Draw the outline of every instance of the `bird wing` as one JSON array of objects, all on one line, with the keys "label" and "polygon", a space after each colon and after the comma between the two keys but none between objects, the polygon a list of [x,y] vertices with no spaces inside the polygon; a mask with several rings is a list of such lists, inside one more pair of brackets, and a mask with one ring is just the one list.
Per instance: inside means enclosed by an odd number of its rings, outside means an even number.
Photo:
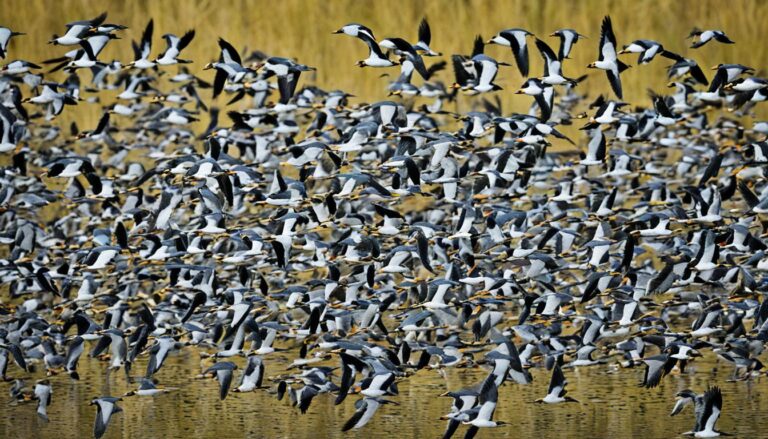
[{"label": "bird wing", "polygon": [[96,57],[93,48],[88,40],[80,40],[80,45],[88,59],[92,61],[96,61]]},{"label": "bird wing", "polygon": [[342,427],[342,431],[347,431],[353,428],[359,428],[366,424],[373,415],[372,413],[361,425],[361,421],[366,413],[368,412],[368,404],[369,398],[364,398],[361,402],[360,406],[355,412],[352,417],[348,419]]},{"label": "bird wing", "polygon": [[534,95],[534,98],[541,111],[540,120],[544,122],[548,121],[551,115],[551,108],[544,95],[544,93]]},{"label": "bird wing", "polygon": [[564,390],[567,383],[561,368],[557,363],[553,369],[553,371],[548,390],[548,394],[553,395],[560,396]]},{"label": "bird wing", "polygon": [[612,28],[612,24],[610,16],[606,16],[602,22],[599,52],[599,59],[602,61],[614,61],[617,59],[616,50],[616,39]]},{"label": "bird wing", "polygon": [[715,75],[712,80],[709,87],[708,92],[712,93],[717,91],[726,84],[727,78],[727,70],[724,68],[718,68]]},{"label": "bird wing", "polygon": [[297,85],[300,74],[300,71],[290,72],[285,76],[277,78],[280,95],[280,104],[287,104],[293,96]]},{"label": "bird wing", "polygon": [[543,41],[537,38],[536,41],[536,45],[541,54],[544,61],[544,76],[560,74],[561,67],[560,62],[556,56],[553,50]]},{"label": "bird wing", "polygon": [[163,39],[165,39],[167,46],[167,50],[173,49],[177,49],[177,46],[179,42],[179,37],[173,34],[167,34],[163,35]]},{"label": "bird wing", "polygon": [[239,54],[231,44],[224,39],[220,38],[218,42],[219,46],[221,50],[221,58],[223,63],[231,64],[235,64],[242,65],[241,59]]},{"label": "bird wing", "polygon": [[105,416],[105,412],[102,407],[102,402],[97,400],[97,412],[94,425],[94,437],[98,439],[105,433],[106,429],[106,422],[108,422],[109,417]]},{"label": "bird wing", "polygon": [[703,408],[701,419],[697,419],[697,424],[701,430],[713,431],[720,414],[722,406],[722,396],[720,388],[715,386],[708,389],[705,393],[703,399]]},{"label": "bird wing", "polygon": [[154,28],[153,19],[150,19],[142,35],[141,44],[141,57],[144,59],[148,59],[150,55],[152,43],[153,30]]},{"label": "bird wing", "polygon": [[619,99],[623,99],[623,95],[619,72],[618,68],[614,69],[606,70],[606,73],[612,89],[616,95]]},{"label": "bird wing", "polygon": [[462,86],[466,86],[470,81],[474,80],[474,72],[472,72],[467,69],[465,64],[468,58],[460,55],[452,55],[451,59],[453,67],[455,77],[455,81],[458,85]]},{"label": "bird wing", "polygon": [[305,386],[302,390],[300,399],[299,404],[299,408],[302,414],[306,413],[310,405],[312,400],[318,393],[317,389],[313,386]]},{"label": "bird wing", "polygon": [[431,30],[428,22],[425,16],[420,23],[418,31],[418,36],[419,42],[427,46],[431,43]]},{"label": "bird wing", "polygon": [[513,33],[508,33],[504,36],[509,39],[513,54],[520,72],[523,77],[527,77],[529,72],[529,59],[528,48],[525,39],[525,34],[518,32]]},{"label": "bird wing", "polygon": [[228,393],[233,377],[232,370],[217,370],[217,380],[219,381],[220,389],[220,399],[223,400],[225,399]]},{"label": "bird wing", "polygon": [[180,52],[189,45],[190,42],[194,39],[195,35],[195,29],[187,31],[178,41],[177,48],[177,50]]}]

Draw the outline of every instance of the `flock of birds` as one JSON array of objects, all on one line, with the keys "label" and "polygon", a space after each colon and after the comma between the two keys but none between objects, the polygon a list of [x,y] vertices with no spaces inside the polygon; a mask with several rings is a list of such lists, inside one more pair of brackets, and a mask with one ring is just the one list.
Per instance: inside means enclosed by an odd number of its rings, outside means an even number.
[{"label": "flock of birds", "polygon": [[[397,403],[398,385],[414,374],[443,373],[450,368],[486,368],[488,376],[472,387],[448,391],[446,439],[466,427],[466,438],[504,423],[493,419],[499,393],[532,382],[531,367],[552,370],[549,391],[540,404],[575,402],[566,392],[566,372],[573,367],[645,368],[641,385],[652,389],[703,355],[734,365],[731,380],[748,380],[762,374],[761,354],[768,336],[766,216],[768,212],[768,122],[743,127],[738,119],[768,97],[768,83],[743,64],[719,64],[709,80],[695,60],[671,52],[655,41],[638,39],[620,49],[609,16],[601,24],[597,60],[588,67],[605,71],[614,94],[588,102],[577,90],[586,77],[565,77],[566,60],[585,36],[571,29],[558,30],[559,51],[524,29],[506,29],[486,42],[478,36],[471,55],[451,55],[455,80],[448,86],[435,78],[447,64],[433,48],[428,21],[421,21],[416,45],[401,38],[376,39],[371,28],[351,23],[334,32],[364,41],[370,54],[358,66],[401,69],[388,88],[392,100],[353,105],[350,93],[297,85],[312,67],[256,51],[241,54],[221,38],[219,59],[204,66],[215,73],[211,82],[201,79],[181,56],[196,34],[164,34],[166,49],[158,54],[150,19],[129,63],[100,61],[99,54],[127,28],[106,22],[106,15],[72,23],[49,43],[72,48],[61,57],[45,61],[51,71],[26,60],[7,61],[0,73],[0,150],[8,159],[0,177],[0,238],[5,254],[0,270],[9,300],[0,307],[0,372],[15,403],[37,400],[37,413],[44,421],[60,380],[79,380],[78,361],[101,362],[109,373],[121,369],[140,398],[174,391],[161,386],[164,362],[176,351],[195,348],[205,358],[200,377],[215,377],[222,401],[232,391],[286,396],[304,414],[317,396],[342,404],[349,395],[360,395],[344,430],[363,428],[384,405]],[[621,101],[624,53],[637,54],[642,70],[658,56],[668,59],[671,95],[651,94],[650,106],[631,107]],[[491,57],[489,45],[507,46],[524,82],[517,92],[534,98],[528,113],[504,113],[498,101],[481,97],[501,89],[494,81],[502,63]],[[700,393],[680,391],[672,415],[695,405],[695,437],[714,437],[724,397],[714,385]],[[114,96],[94,130],[63,129],[52,122],[60,113],[102,103],[106,96]],[[89,402],[97,407],[93,436],[102,437],[122,397],[100,396]],[[198,91],[251,101],[244,111],[229,111],[225,123]],[[693,30],[694,47],[734,43],[721,30]],[[278,351],[296,356],[287,371],[267,375],[264,359]],[[585,120],[586,148],[579,148],[557,128],[575,123]],[[8,58],[20,33],[0,26],[0,57]],[[545,63],[542,77],[529,76],[529,48],[532,40]],[[447,110],[459,92],[473,96],[473,111],[458,113]],[[203,111],[211,116],[204,133],[190,130]],[[572,143],[577,152],[548,151],[551,142]],[[23,379],[34,373],[48,375],[30,387]],[[425,81],[414,85],[414,71]]]}]

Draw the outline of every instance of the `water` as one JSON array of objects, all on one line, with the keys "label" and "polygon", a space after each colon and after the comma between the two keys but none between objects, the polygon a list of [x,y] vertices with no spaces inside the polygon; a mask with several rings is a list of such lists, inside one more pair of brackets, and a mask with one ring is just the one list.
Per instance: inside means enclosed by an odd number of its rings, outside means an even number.
[{"label": "water", "polygon": [[[718,424],[719,429],[739,437],[760,437],[768,427],[768,420],[760,414],[768,410],[768,388],[764,377],[748,382],[726,382],[733,370],[706,351],[705,357],[691,364],[684,375],[674,374],[665,378],[656,390],[637,387],[643,376],[643,368],[619,369],[612,364],[565,370],[569,394],[581,403],[550,406],[533,402],[546,394],[550,373],[542,368],[533,369],[534,382],[527,386],[506,383],[501,389],[495,418],[513,425],[481,432],[480,437],[509,437],[654,438],[677,437],[693,426],[693,412],[690,407],[676,417],[669,417],[675,393],[687,387],[701,393],[708,384],[717,383],[723,389],[724,411]],[[187,348],[171,356],[156,376],[164,387],[178,387],[176,391],[154,397],[128,397],[120,403],[125,412],[113,416],[105,438],[195,438],[230,437],[311,438],[344,436],[340,428],[354,412],[355,395],[351,395],[339,406],[333,406],[334,395],[322,394],[315,398],[306,415],[302,415],[285,400],[280,401],[265,391],[244,394],[232,393],[223,401],[218,400],[218,383],[213,379],[194,379],[205,367],[197,349]],[[34,402],[6,407],[0,421],[0,438],[51,438],[90,437],[96,409],[87,405],[91,398],[101,395],[120,395],[134,388],[127,384],[122,370],[105,376],[106,365],[84,355],[80,362],[81,380],[77,383],[65,375],[51,377],[54,392],[47,425],[37,418]],[[365,428],[346,436],[376,438],[440,437],[446,424],[438,418],[449,411],[450,398],[439,398],[440,393],[473,385],[485,377],[485,370],[475,369],[447,369],[445,379],[436,370],[423,370],[398,384],[401,395],[388,398],[400,404],[383,406]],[[266,376],[284,374],[296,350],[274,354],[266,359]],[[144,356],[134,368],[134,374],[144,370],[147,360]],[[463,425],[454,437],[463,437]],[[242,367],[244,359],[234,359]],[[337,365],[338,360],[331,360],[328,365]]]}]

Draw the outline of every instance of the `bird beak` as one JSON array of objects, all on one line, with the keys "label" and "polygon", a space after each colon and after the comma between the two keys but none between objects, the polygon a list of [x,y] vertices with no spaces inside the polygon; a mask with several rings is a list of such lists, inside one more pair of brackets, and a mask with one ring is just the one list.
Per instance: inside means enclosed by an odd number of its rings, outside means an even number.
[{"label": "bird beak", "polygon": [[587,68],[595,68],[595,63],[591,63],[587,65]]},{"label": "bird beak", "polygon": [[623,50],[618,51],[618,54],[623,54],[627,53],[626,49],[621,49]]},{"label": "bird beak", "polygon": [[339,34],[343,33],[343,29],[339,29],[333,32],[331,33],[334,34]]},{"label": "bird beak", "polygon": [[553,32],[554,33],[549,34],[549,36],[554,37],[558,36],[557,33]]},{"label": "bird beak", "polygon": [[515,90],[514,94],[524,94],[524,91],[521,89],[520,89],[516,91]]},{"label": "bird beak", "polygon": [[711,66],[711,70],[716,70],[720,67],[716,65],[712,67]]}]

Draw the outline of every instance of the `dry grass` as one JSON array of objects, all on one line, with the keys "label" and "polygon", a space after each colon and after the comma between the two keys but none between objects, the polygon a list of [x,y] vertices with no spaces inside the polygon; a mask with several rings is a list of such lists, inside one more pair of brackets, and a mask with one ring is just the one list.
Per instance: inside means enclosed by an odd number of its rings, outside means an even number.
[{"label": "dry grass", "polygon": [[[125,39],[110,45],[102,58],[128,61],[132,56],[128,40],[138,38],[148,19],[155,18],[155,51],[163,50],[164,44],[159,38],[165,32],[181,33],[189,28],[197,29],[197,37],[184,56],[196,60],[191,69],[208,79],[213,74],[201,71],[203,64],[217,56],[216,38],[221,36],[239,47],[258,48],[270,54],[294,57],[304,63],[318,67],[316,78],[307,78],[322,87],[344,89],[367,101],[383,99],[386,80],[379,76],[386,71],[395,76],[396,69],[359,69],[353,64],[367,55],[365,45],[351,38],[330,33],[347,22],[361,22],[372,28],[378,37],[399,36],[414,40],[420,18],[428,15],[433,31],[433,47],[446,54],[470,52],[473,35],[490,36],[503,28],[523,27],[541,36],[555,47],[558,41],[545,35],[560,27],[572,27],[590,37],[575,47],[572,60],[565,65],[565,74],[575,77],[585,72],[585,65],[595,59],[600,20],[605,13],[612,16],[620,45],[637,38],[656,39],[673,51],[691,56],[706,67],[722,62],[740,62],[760,69],[768,59],[768,46],[762,43],[767,33],[761,25],[768,20],[768,4],[755,1],[609,1],[597,0],[577,2],[543,1],[434,1],[390,2],[358,0],[308,1],[304,0],[262,1],[154,1],[4,0],[0,13],[0,23],[29,34],[13,41],[10,56],[37,61],[59,55],[67,49],[45,44],[53,32],[62,33],[65,22],[92,17],[104,10],[110,11],[108,21],[127,24],[131,28],[120,35]],[[627,101],[640,104],[648,104],[647,89],[664,90],[666,79],[664,67],[669,61],[660,59],[650,65],[632,68],[623,75]],[[696,51],[690,50],[684,38],[693,26],[723,28],[737,45],[710,44]],[[500,93],[507,110],[525,110],[530,98],[515,96],[511,92],[524,81],[515,68],[504,68],[499,75],[499,83],[506,89]],[[592,93],[609,92],[608,84],[602,72],[593,72],[583,87]],[[507,48],[492,46],[486,52],[501,60],[513,61]],[[540,72],[541,61],[534,48],[532,72]],[[89,124],[99,113],[96,108],[86,112]],[[450,83],[452,74],[445,72],[441,79]]]}]

